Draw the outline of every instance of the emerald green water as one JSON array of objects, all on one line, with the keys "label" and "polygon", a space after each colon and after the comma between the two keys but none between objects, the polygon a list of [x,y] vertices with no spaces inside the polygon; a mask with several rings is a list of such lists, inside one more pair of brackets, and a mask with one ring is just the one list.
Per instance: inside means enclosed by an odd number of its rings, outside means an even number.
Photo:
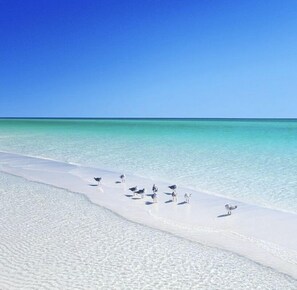
[{"label": "emerald green water", "polygon": [[215,194],[227,196],[251,203],[297,213],[297,121],[293,120],[141,120],[124,120],[36,119],[1,119],[0,124],[0,150],[10,152],[50,158],[67,162],[71,162],[145,176],[159,180],[164,180]]}]

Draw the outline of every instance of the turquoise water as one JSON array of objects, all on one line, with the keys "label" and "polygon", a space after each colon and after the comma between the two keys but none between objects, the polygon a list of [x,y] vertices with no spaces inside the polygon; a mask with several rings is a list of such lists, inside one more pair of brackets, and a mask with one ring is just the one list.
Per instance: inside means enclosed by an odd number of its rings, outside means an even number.
[{"label": "turquoise water", "polygon": [[164,180],[215,194],[227,196],[251,203],[297,213],[297,120],[83,120],[43,119],[9,120],[1,119],[0,124],[0,150],[55,159],[145,176],[160,180]]}]

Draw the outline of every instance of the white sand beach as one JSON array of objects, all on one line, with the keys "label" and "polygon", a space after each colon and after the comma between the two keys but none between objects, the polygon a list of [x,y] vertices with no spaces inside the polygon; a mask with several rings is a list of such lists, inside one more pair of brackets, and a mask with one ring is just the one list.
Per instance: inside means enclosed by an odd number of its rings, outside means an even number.
[{"label": "white sand beach", "polygon": [[91,202],[83,195],[40,183],[29,181],[23,178],[0,172],[0,223],[1,227],[0,250],[0,289],[10,290],[19,289],[119,289],[197,289],[201,290],[234,289],[242,290],[255,289],[277,289],[296,290],[297,280],[289,276],[228,251],[206,246],[162,231],[129,221],[107,209]]},{"label": "white sand beach", "polygon": [[[174,180],[165,183],[134,176],[127,175],[125,183],[121,183],[119,177],[122,172],[111,172],[100,169],[84,167],[79,165],[64,163],[52,160],[0,152],[0,171],[22,177],[28,180],[39,182],[85,195],[91,202],[107,208],[129,220],[168,232],[208,246],[215,247],[233,252],[293,277],[297,279],[297,217],[293,214],[255,206],[204,193],[181,188],[177,188],[178,198],[177,203],[171,202],[171,192],[167,185],[173,184]],[[146,194],[143,199],[133,196],[129,188],[136,185],[140,188],[146,188]],[[150,196],[153,183],[156,183],[159,189],[158,194],[158,202],[153,204]],[[227,215],[224,206],[227,202],[239,206],[231,215]],[[184,203],[184,196],[185,192],[193,194],[189,204]],[[93,176],[102,176],[102,183],[98,187]]]}]

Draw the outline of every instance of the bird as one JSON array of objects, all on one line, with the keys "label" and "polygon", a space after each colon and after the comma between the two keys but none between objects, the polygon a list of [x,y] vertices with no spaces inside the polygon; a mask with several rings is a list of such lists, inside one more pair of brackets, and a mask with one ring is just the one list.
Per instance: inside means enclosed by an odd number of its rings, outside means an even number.
[{"label": "bird", "polygon": [[154,203],[157,203],[157,194],[155,191],[152,196],[151,196],[153,200]]},{"label": "bird", "polygon": [[186,192],[184,196],[186,203],[189,203],[190,201],[191,193],[189,194],[187,193]]},{"label": "bird", "polygon": [[230,204],[226,204],[225,207],[227,211],[228,215],[231,215],[231,211],[236,209],[237,207],[237,205],[233,206]]},{"label": "bird", "polygon": [[125,176],[126,178],[125,174],[121,174],[123,175],[120,175],[120,178],[123,184],[125,181]]},{"label": "bird", "polygon": [[177,202],[177,194],[174,190],[171,195],[172,195],[172,202],[175,202],[173,201]]},{"label": "bird", "polygon": [[101,177],[94,177],[94,180],[99,183],[97,184],[99,185],[102,179]]},{"label": "bird", "polygon": [[178,185],[170,185],[172,186],[167,186],[172,190],[176,190],[177,186]]},{"label": "bird", "polygon": [[141,194],[141,198],[144,198],[145,188],[144,188],[142,189],[141,189],[135,192],[138,194]]},{"label": "bird", "polygon": [[156,193],[158,190],[157,186],[154,184],[153,185],[152,189],[153,193]]},{"label": "bird", "polygon": [[135,196],[138,190],[138,187],[137,186],[129,188],[129,190],[133,192],[133,196]]},{"label": "bird", "polygon": [[137,186],[129,188],[130,191],[134,192],[138,190],[138,187]]}]

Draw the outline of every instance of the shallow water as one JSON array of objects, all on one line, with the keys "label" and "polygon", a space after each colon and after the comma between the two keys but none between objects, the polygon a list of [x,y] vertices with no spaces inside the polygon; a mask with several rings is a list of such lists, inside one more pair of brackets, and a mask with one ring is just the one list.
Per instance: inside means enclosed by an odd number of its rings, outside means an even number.
[{"label": "shallow water", "polygon": [[297,281],[273,270],[259,265],[232,253],[204,246],[146,227],[127,221],[107,210],[92,204],[82,196],[48,186],[26,181],[20,178],[0,173],[0,223],[1,227],[0,248],[0,289],[161,289],[297,289]]},{"label": "shallow water", "polygon": [[251,203],[297,213],[297,181],[296,177],[297,167],[297,120],[148,120],[0,120],[0,150],[43,157],[97,167],[132,173],[138,175],[175,182],[181,185],[216,194],[227,196]]}]

